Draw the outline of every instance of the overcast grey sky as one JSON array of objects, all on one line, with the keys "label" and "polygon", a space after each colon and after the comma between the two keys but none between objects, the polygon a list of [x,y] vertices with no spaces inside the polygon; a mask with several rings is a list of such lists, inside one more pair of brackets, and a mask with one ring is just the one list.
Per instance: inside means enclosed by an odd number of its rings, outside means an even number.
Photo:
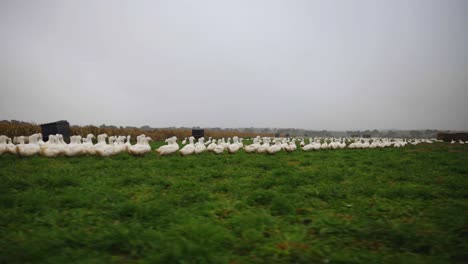
[{"label": "overcast grey sky", "polygon": [[405,129],[468,129],[468,1],[445,0],[328,1],[296,0],[237,0],[97,1],[1,0],[0,5],[0,119],[14,119],[39,123],[65,119],[74,124],[148,125],[158,127],[174,126],[231,127],[290,127],[323,130],[376,129],[394,128]]}]

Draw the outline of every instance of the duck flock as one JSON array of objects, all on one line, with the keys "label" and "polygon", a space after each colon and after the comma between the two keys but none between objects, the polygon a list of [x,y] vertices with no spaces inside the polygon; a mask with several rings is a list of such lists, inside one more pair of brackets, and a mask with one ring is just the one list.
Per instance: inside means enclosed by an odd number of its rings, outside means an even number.
[{"label": "duck flock", "polygon": [[[165,140],[166,144],[154,150],[161,156],[177,153],[184,156],[206,152],[211,152],[215,154],[236,153],[242,149],[245,153],[259,153],[274,154],[282,151],[291,152],[298,150],[307,151],[333,150],[340,149],[367,149],[392,147],[397,148],[424,143],[443,142],[436,139],[409,139],[387,138],[275,138],[258,136],[252,139],[253,143],[245,146],[242,138],[235,136],[231,139],[214,139],[210,137],[207,141],[202,137],[198,139],[196,143],[194,137],[185,138],[179,146],[176,136]],[[43,142],[41,133],[37,133],[27,137],[23,136],[11,138],[0,134],[0,154],[16,154],[23,157],[38,155],[49,157],[65,156],[70,157],[88,155],[94,155],[107,157],[126,152],[131,155],[140,156],[152,151],[149,142],[153,140],[143,134],[136,138],[136,144],[131,144],[131,136],[110,136],[103,134],[97,136],[97,143],[93,143],[94,135],[89,133],[84,139],[80,135],[70,136],[70,143],[66,143],[62,135],[58,134],[49,136],[49,141]],[[459,142],[451,141],[452,144],[457,143],[461,144],[468,143],[460,140]]]}]

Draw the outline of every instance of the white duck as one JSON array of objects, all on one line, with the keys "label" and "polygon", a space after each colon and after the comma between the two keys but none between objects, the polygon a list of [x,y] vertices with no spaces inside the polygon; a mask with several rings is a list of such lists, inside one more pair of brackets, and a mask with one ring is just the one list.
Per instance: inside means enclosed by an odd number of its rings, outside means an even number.
[{"label": "white duck", "polygon": [[282,147],[281,148],[281,143],[279,139],[275,139],[275,144],[267,148],[267,150],[266,150],[268,154],[274,154],[280,151],[281,151]]},{"label": "white duck", "polygon": [[64,154],[69,157],[77,156],[86,154],[86,150],[84,148],[81,143],[81,136],[71,136],[70,138],[70,142],[65,149],[65,153]]},{"label": "white duck", "polygon": [[125,138],[124,136],[118,136],[116,140],[113,145],[114,145],[114,154],[119,154],[127,151],[128,147],[127,146],[124,142]]},{"label": "white duck", "polygon": [[92,139],[96,137],[92,134],[88,134],[85,140],[84,138],[84,141],[86,141],[82,144],[83,148],[89,156],[90,155],[96,155],[96,151]]},{"label": "white duck", "polygon": [[207,150],[209,151],[213,151],[216,146],[217,146],[216,141],[216,139],[212,139],[212,142],[208,145]]},{"label": "white duck", "polygon": [[152,141],[151,137],[149,137],[143,136],[145,137],[140,137],[138,142],[134,145],[129,148],[128,149],[128,153],[132,155],[139,156],[141,156],[147,153],[151,152],[151,147],[149,143],[149,141]]},{"label": "white duck", "polygon": [[309,139],[309,144],[304,145],[302,148],[304,151],[310,151],[314,150],[314,146],[315,142],[313,141],[311,140],[313,139]]},{"label": "white duck", "polygon": [[204,146],[209,146],[210,145],[212,141],[212,137],[209,137],[208,141],[204,143],[206,145]]},{"label": "white duck", "polygon": [[368,149],[370,145],[368,140],[366,140],[361,144],[361,148],[366,149],[367,147]]},{"label": "white duck", "polygon": [[183,156],[191,155],[195,153],[195,147],[194,142],[193,144],[195,138],[191,136],[188,140],[189,140],[189,143],[183,147],[183,148],[179,150],[179,153]]},{"label": "white duck", "polygon": [[24,144],[24,143],[17,146],[17,152],[20,156],[25,157],[27,157],[39,154],[40,152],[40,147],[38,143],[39,137],[39,135],[38,134],[34,134],[29,137],[29,142],[28,144]]},{"label": "white duck", "polygon": [[6,144],[8,153],[15,155],[17,154],[17,148],[15,144],[13,144],[11,139],[9,138],[7,138],[7,142]]},{"label": "white duck", "polygon": [[228,146],[228,153],[233,154],[237,152],[240,148],[240,145],[238,141],[240,139],[236,136],[234,136],[233,139],[234,142]]},{"label": "white duck", "polygon": [[0,138],[0,155],[1,155],[8,152],[7,143],[8,136],[7,138],[7,136],[1,135]]},{"label": "white duck", "polygon": [[287,146],[283,149],[287,152],[292,152],[296,150],[297,148],[296,144],[294,139],[290,141],[288,145],[289,146]]},{"label": "white duck", "polygon": [[256,152],[259,153],[265,153],[270,146],[269,143],[270,143],[270,139],[268,138],[264,138],[263,140],[263,144],[259,146]]},{"label": "white duck", "polygon": [[56,157],[64,153],[64,148],[60,142],[59,143],[58,136],[56,135],[49,135],[49,138],[47,142],[41,146],[41,148],[40,152],[41,156],[50,157]]},{"label": "white duck", "polygon": [[204,139],[202,136],[200,139],[199,137],[199,141],[196,145],[195,143],[195,151],[194,149],[195,154],[200,154],[207,150],[207,148],[204,144]]},{"label": "white duck", "polygon": [[224,143],[223,139],[219,139],[218,142],[218,144],[214,147],[213,152],[216,154],[223,154],[225,149]]},{"label": "white duck", "polygon": [[337,149],[339,147],[337,141],[336,143],[335,139],[332,139],[330,143],[329,144],[329,148],[332,149]]},{"label": "white duck", "polygon": [[240,148],[243,148],[244,146],[243,142],[243,138],[239,138],[239,142],[238,143]]},{"label": "white duck", "polygon": [[281,146],[282,150],[284,150],[289,147],[288,139],[282,139],[281,142]]},{"label": "white duck", "polygon": [[326,139],[325,138],[324,143],[321,144],[321,149],[324,149],[322,150],[327,149],[329,148],[329,147]]},{"label": "white duck", "polygon": [[176,152],[179,150],[179,146],[176,141],[177,141],[177,137],[173,136],[175,137],[173,137],[166,139],[167,145],[162,146],[155,151],[158,152],[160,156],[168,155]]},{"label": "white duck", "polygon": [[228,138],[226,142],[224,142],[224,137],[223,140],[223,145],[225,150],[227,150],[227,149],[231,143],[231,138]]},{"label": "white duck", "polygon": [[257,137],[253,139],[253,143],[244,147],[244,151],[247,153],[253,153],[257,151],[260,145],[260,138],[258,135]]},{"label": "white duck", "polygon": [[128,148],[131,147],[131,136],[129,135],[127,135],[125,145],[126,147],[126,151],[128,151]]},{"label": "white duck", "polygon": [[37,144],[38,142],[39,146],[41,146],[46,143],[43,141],[43,137],[41,133],[38,133],[38,139]]},{"label": "white duck", "polygon": [[109,143],[111,144],[107,144],[105,140],[108,136],[107,134],[100,134],[102,135],[98,135],[98,143],[94,146],[95,148],[96,154],[103,157],[108,157],[114,155],[113,137],[110,137],[109,139]]}]

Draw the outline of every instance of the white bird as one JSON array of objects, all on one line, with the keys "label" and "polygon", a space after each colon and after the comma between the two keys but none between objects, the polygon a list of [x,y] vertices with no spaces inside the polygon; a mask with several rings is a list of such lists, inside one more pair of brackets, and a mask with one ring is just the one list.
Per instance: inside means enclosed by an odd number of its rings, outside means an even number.
[{"label": "white bird", "polygon": [[223,139],[219,139],[218,142],[218,144],[214,147],[213,152],[216,154],[223,154],[223,153],[225,149],[224,143]]},{"label": "white bird", "polygon": [[17,149],[16,145],[13,144],[11,139],[9,138],[7,138],[7,142],[6,144],[8,153],[15,155],[17,154]]},{"label": "white bird", "polygon": [[129,154],[137,156],[141,156],[151,151],[151,147],[149,143],[149,141],[152,141],[151,137],[148,137],[144,136],[146,137],[141,137],[137,143],[138,144],[133,145],[127,150]]},{"label": "white bird", "polygon": [[223,145],[225,150],[227,150],[227,149],[231,143],[230,140],[231,142],[231,138],[228,138],[226,142],[224,142],[224,137],[223,140]]},{"label": "white bird", "polygon": [[204,137],[200,137],[202,138],[199,138],[199,142],[196,144],[195,145],[195,151],[194,149],[195,154],[200,154],[207,150],[207,148],[204,144]]},{"label": "white bird", "polygon": [[244,146],[243,142],[243,138],[239,138],[239,139],[238,143],[240,148],[243,148]]},{"label": "white bird", "polygon": [[81,136],[71,136],[70,141],[70,142],[65,149],[65,155],[69,157],[77,156],[81,155],[86,154],[86,150],[84,148],[81,143]]},{"label": "white bird", "polygon": [[288,139],[282,139],[281,142],[281,149],[284,150],[289,147]]},{"label": "white bird", "polygon": [[38,143],[39,137],[39,135],[38,134],[34,134],[29,137],[29,142],[28,144],[24,144],[24,142],[21,144],[17,145],[17,152],[20,156],[25,157],[27,157],[39,154],[40,152],[40,147]]},{"label": "white bird", "polygon": [[247,153],[252,153],[257,151],[260,145],[260,138],[258,135],[257,137],[253,139],[253,143],[244,147],[244,151]]},{"label": "white bird", "polygon": [[216,141],[216,139],[212,139],[212,142],[208,145],[207,150],[209,151],[213,151],[216,146],[217,146]]},{"label": "white bird", "polygon": [[325,138],[324,143],[321,144],[321,149],[328,149],[329,147],[326,139]]},{"label": "white bird", "polygon": [[120,153],[127,152],[128,150],[128,146],[124,143],[125,139],[125,137],[123,136],[118,136],[115,141],[113,145],[114,147],[114,154],[118,154]]},{"label": "white bird", "polygon": [[86,138],[84,143],[82,144],[84,149],[88,155],[96,155],[96,152],[95,147],[92,141],[93,137],[94,138],[96,137],[92,134],[88,134]]},{"label": "white bird", "polygon": [[1,155],[8,152],[7,141],[8,137],[4,135],[1,135],[0,138],[0,155]]},{"label": "white bird", "polygon": [[43,137],[41,133],[38,133],[38,139],[37,144],[38,142],[39,146],[41,146],[46,143],[43,141]]},{"label": "white bird", "polygon": [[179,150],[179,146],[176,141],[177,141],[177,137],[173,136],[175,137],[173,137],[166,139],[167,145],[162,146],[155,151],[158,152],[160,156],[168,155],[176,152]]},{"label": "white bird", "polygon": [[102,135],[98,135],[98,143],[94,146],[95,148],[96,154],[103,157],[108,157],[114,155],[113,137],[109,137],[109,144],[107,144],[105,140],[108,136],[107,134],[100,134]]},{"label": "white bird", "polygon": [[332,139],[328,146],[330,150],[331,149],[337,149],[338,147],[338,145],[335,141],[335,139]]},{"label": "white bird", "polygon": [[209,137],[208,141],[204,143],[206,147],[207,146],[210,145],[212,141],[212,137]]},{"label": "white bird", "polygon": [[365,149],[369,147],[370,144],[369,143],[366,139],[364,142],[364,143],[361,144],[361,148]]},{"label": "white bird", "polygon": [[274,154],[280,151],[281,151],[282,147],[281,148],[281,143],[279,139],[275,139],[275,144],[267,148],[266,151],[269,154]]},{"label": "white bird", "polygon": [[193,142],[195,138],[191,136],[190,138],[189,136],[189,144],[185,145],[182,149],[179,150],[179,152],[182,156],[186,156],[189,155],[194,154],[195,150],[195,146]]},{"label": "white bird", "polygon": [[131,136],[129,135],[127,135],[125,145],[126,147],[126,151],[128,151],[128,148],[131,147]]},{"label": "white bird", "polygon": [[230,154],[234,154],[235,153],[240,149],[240,145],[238,141],[240,139],[236,136],[234,136],[233,139],[234,142],[228,146],[228,151]]},{"label": "white bird", "polygon": [[295,141],[296,140],[291,140],[288,145],[289,146],[287,146],[283,149],[287,152],[292,152],[296,150],[297,148]]},{"label": "white bird", "polygon": [[263,144],[258,147],[257,152],[258,153],[265,153],[270,146],[269,143],[270,143],[270,139],[268,138],[264,138],[263,140]]},{"label": "white bird", "polygon": [[313,150],[313,147],[315,142],[314,142],[311,140],[309,140],[309,144],[307,144],[303,146],[302,147],[303,151],[309,151]]},{"label": "white bird", "polygon": [[64,153],[65,149],[62,143],[60,143],[58,139],[58,135],[49,135],[49,138],[47,142],[41,146],[40,151],[41,156],[50,157],[56,157]]}]

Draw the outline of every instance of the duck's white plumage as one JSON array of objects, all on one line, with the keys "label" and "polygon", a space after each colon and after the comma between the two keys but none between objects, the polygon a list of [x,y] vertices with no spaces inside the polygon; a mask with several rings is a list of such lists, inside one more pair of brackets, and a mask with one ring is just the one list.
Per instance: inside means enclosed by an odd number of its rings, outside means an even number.
[{"label": "duck's white plumage", "polygon": [[239,139],[236,135],[234,138],[233,136],[233,143],[231,144],[227,147],[228,151],[228,153],[233,154],[237,152],[241,147],[240,142],[239,144]]},{"label": "duck's white plumage", "polygon": [[137,142],[137,144],[130,146],[127,151],[128,151],[129,154],[136,156],[141,156],[147,153],[151,152],[151,145],[150,147],[149,141],[152,141],[151,137],[142,136],[144,137],[139,137],[139,139]]},{"label": "duck's white plumage", "polygon": [[269,143],[270,143],[270,139],[268,138],[264,138],[263,140],[263,144],[261,144],[258,148],[256,152],[259,153],[265,153],[270,146]]},{"label": "duck's white plumage", "polygon": [[189,137],[189,143],[183,147],[183,148],[179,150],[179,153],[183,156],[191,155],[195,153],[195,147],[194,142],[193,144],[195,138],[193,137]]},{"label": "duck's white plumage", "polygon": [[167,139],[166,138],[167,145],[162,146],[156,150],[157,153],[162,156],[167,155],[169,155],[178,151],[179,150],[179,146],[176,141],[177,141],[177,138],[175,136]]},{"label": "duck's white plumage", "polygon": [[40,152],[40,145],[38,144],[39,136],[38,134],[34,134],[29,137],[29,143],[27,144],[21,144],[17,145],[17,152],[20,156],[25,157],[33,156],[39,154]]},{"label": "duck's white plumage", "polygon": [[197,144],[195,144],[195,151],[194,149],[195,154],[200,154],[206,151],[207,149],[207,148],[204,143],[204,138],[202,137],[200,138],[199,139],[199,140]]},{"label": "duck's white plumage", "polygon": [[281,151],[282,148],[281,143],[279,139],[275,139],[275,144],[271,146],[269,146],[266,150],[267,153],[270,154],[274,154],[280,151]]},{"label": "duck's white plumage", "polygon": [[214,153],[220,155],[218,154],[223,154],[225,149],[224,142],[221,138],[220,140],[219,138],[218,143],[213,149],[213,151]]},{"label": "duck's white plumage", "polygon": [[260,145],[260,138],[258,135],[257,137],[253,139],[253,143],[244,147],[244,151],[247,153],[253,153],[257,151]]}]

